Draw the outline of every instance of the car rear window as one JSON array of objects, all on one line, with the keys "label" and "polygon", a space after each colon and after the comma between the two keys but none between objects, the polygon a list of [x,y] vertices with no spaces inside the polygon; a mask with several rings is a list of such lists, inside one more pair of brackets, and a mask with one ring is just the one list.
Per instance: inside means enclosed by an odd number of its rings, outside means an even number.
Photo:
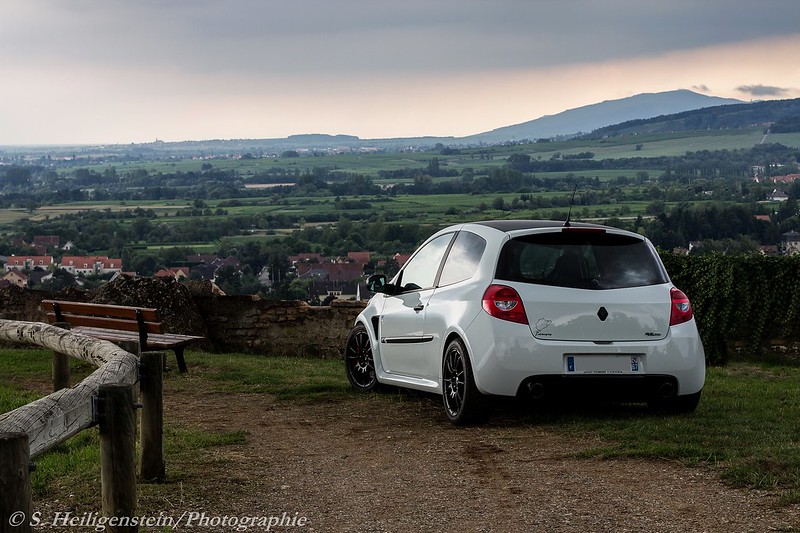
[{"label": "car rear window", "polygon": [[603,232],[576,232],[552,232],[529,235],[513,239],[506,243],[501,251],[496,274],[497,279],[537,284],[590,289],[611,289],[659,284],[667,282],[668,278],[659,259],[642,238]]}]

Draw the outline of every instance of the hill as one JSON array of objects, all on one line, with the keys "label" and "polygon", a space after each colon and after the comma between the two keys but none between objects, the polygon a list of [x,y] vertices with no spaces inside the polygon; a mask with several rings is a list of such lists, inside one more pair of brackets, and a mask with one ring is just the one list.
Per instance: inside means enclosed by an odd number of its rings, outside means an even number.
[{"label": "hill", "polygon": [[639,119],[644,119],[715,106],[738,104],[743,104],[740,100],[722,98],[703,95],[689,90],[677,90],[664,92],[641,94],[622,99],[606,101],[572,109],[519,124],[503,127],[487,132],[458,139],[467,143],[496,143],[517,140],[571,136],[581,133],[587,133],[609,125]]},{"label": "hill", "polygon": [[772,125],[772,133],[786,133],[800,131],[800,99],[789,99],[716,106],[646,119],[632,120],[596,129],[584,138],[597,138],[636,134],[636,135],[682,131],[715,130],[722,129],[737,129],[765,125]]}]

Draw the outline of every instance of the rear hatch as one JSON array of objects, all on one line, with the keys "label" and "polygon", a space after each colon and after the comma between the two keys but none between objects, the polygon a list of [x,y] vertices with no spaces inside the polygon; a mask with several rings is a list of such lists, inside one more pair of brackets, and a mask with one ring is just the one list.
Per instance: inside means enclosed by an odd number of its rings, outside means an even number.
[{"label": "rear hatch", "polygon": [[542,286],[534,287],[514,283],[514,287],[522,298],[532,333],[537,339],[546,340],[608,342],[653,340],[665,337],[669,328],[670,310],[670,285],[664,285],[608,290],[593,290]]},{"label": "rear hatch", "polygon": [[642,238],[633,234],[616,233],[596,228],[560,228],[555,231],[535,233],[513,238],[505,244],[501,252],[496,275],[498,282],[504,282],[516,289],[523,301],[532,334],[540,340],[609,342],[655,340],[667,336],[670,317],[670,283],[660,260],[650,245]]}]

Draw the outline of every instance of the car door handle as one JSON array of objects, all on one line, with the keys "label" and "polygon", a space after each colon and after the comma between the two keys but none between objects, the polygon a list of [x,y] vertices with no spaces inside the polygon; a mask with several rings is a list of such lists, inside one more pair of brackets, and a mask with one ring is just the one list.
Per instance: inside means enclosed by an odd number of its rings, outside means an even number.
[{"label": "car door handle", "polygon": [[424,310],[424,304],[419,304],[412,309],[417,312]]}]

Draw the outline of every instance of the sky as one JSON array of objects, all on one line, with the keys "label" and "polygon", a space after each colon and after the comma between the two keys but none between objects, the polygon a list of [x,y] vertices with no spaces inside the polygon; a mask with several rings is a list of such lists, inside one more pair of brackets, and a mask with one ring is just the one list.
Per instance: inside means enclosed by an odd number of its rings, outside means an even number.
[{"label": "sky", "polygon": [[0,145],[61,144],[109,144],[212,139],[277,138],[306,133],[348,134],[366,138],[470,135],[603,101],[640,94],[680,89],[746,101],[800,97],[800,1],[787,0],[1,0],[0,11]]}]

